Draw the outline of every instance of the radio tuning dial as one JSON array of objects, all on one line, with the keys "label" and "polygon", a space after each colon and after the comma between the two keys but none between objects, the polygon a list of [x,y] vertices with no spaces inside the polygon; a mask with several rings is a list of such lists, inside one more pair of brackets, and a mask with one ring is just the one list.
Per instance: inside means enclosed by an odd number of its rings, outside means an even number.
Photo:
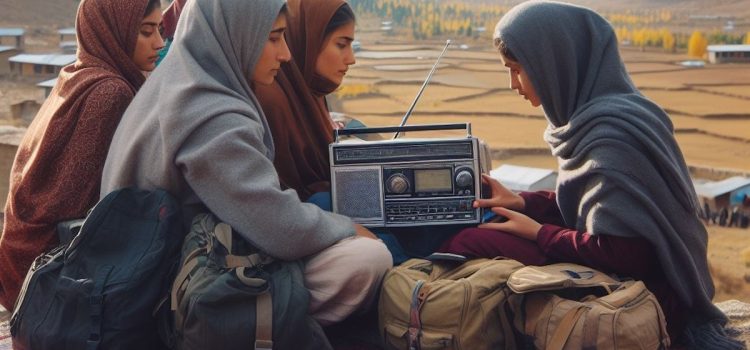
[{"label": "radio tuning dial", "polygon": [[470,187],[473,183],[474,180],[471,172],[466,170],[460,170],[456,175],[455,180],[458,187]]},{"label": "radio tuning dial", "polygon": [[401,194],[405,193],[409,188],[409,183],[406,177],[402,174],[392,174],[388,179],[387,184],[387,188],[390,193]]}]

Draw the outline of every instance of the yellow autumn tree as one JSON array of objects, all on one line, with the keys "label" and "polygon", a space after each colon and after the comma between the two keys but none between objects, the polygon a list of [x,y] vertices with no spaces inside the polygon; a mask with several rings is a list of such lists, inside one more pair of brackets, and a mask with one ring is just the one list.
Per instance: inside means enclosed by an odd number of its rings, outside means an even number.
[{"label": "yellow autumn tree", "polygon": [[701,32],[697,31],[694,31],[691,36],[688,42],[688,55],[692,57],[702,58],[706,54],[707,46],[707,41]]},{"label": "yellow autumn tree", "polygon": [[662,46],[664,50],[670,52],[674,52],[675,50],[675,45],[676,41],[674,36],[672,33],[665,29],[664,28],[661,32],[661,38]]},{"label": "yellow autumn tree", "polygon": [[744,44],[750,44],[750,31],[746,33],[745,37]]}]

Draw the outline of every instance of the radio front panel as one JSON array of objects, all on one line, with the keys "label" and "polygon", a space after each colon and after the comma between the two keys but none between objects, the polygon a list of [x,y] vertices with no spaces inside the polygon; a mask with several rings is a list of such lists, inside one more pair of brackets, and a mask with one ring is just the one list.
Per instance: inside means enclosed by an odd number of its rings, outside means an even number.
[{"label": "radio front panel", "polygon": [[472,207],[473,201],[477,198],[481,188],[480,150],[478,140],[472,137],[453,140],[427,140],[416,142],[373,142],[353,144],[333,143],[330,150],[333,211],[348,216],[356,222],[369,227],[393,227],[480,223],[480,209]]}]

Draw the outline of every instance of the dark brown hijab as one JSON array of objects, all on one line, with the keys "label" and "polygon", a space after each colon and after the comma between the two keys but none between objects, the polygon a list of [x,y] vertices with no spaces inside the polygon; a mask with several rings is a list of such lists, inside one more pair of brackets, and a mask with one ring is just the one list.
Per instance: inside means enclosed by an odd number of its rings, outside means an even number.
[{"label": "dark brown hijab", "polygon": [[55,87],[30,126],[18,148],[10,176],[9,192],[5,209],[5,222],[0,244],[0,304],[11,309],[18,294],[25,275],[34,258],[58,244],[56,224],[62,221],[83,217],[98,200],[102,169],[112,136],[122,115],[145,78],[131,59],[135,49],[138,33],[148,0],[83,0],[79,6],[76,22],[78,43],[77,62],[63,69]]},{"label": "dark brown hijab", "polygon": [[286,38],[293,58],[288,64],[283,64],[274,84],[266,86],[256,86],[255,91],[271,128],[276,153],[274,163],[283,186],[295,189],[303,201],[316,192],[330,190],[330,174],[328,154],[328,146],[332,141],[333,128],[324,96],[335,90],[339,86],[315,74],[316,60],[325,42],[324,31],[335,12],[346,3],[342,0],[289,0],[287,4],[289,12]]}]

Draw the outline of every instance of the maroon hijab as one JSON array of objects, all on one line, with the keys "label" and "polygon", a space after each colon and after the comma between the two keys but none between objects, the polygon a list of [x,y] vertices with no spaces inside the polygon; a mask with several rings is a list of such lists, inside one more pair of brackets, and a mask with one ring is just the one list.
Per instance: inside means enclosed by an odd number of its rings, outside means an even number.
[{"label": "maroon hijab", "polygon": [[171,4],[163,13],[163,34],[163,38],[173,38],[180,15],[184,7],[187,0],[174,0]]},{"label": "maroon hijab", "polygon": [[272,85],[255,87],[255,91],[271,128],[275,149],[274,163],[283,187],[295,189],[303,201],[316,192],[330,190],[330,174],[328,154],[328,146],[332,141],[333,128],[324,96],[335,90],[339,86],[315,74],[316,60],[325,42],[324,31],[334,14],[345,2],[341,0],[289,0],[287,4],[289,12],[286,39],[292,55],[292,61],[284,65]]},{"label": "maroon hijab", "polygon": [[11,309],[18,294],[25,275],[34,258],[58,244],[56,224],[62,221],[83,217],[98,200],[102,169],[112,136],[121,117],[134,95],[145,79],[131,58],[134,52],[140,25],[149,0],[83,0],[79,5],[76,23],[78,46],[77,61],[62,70],[56,85],[31,124],[18,149],[11,172],[3,232],[0,241],[0,304]]}]

